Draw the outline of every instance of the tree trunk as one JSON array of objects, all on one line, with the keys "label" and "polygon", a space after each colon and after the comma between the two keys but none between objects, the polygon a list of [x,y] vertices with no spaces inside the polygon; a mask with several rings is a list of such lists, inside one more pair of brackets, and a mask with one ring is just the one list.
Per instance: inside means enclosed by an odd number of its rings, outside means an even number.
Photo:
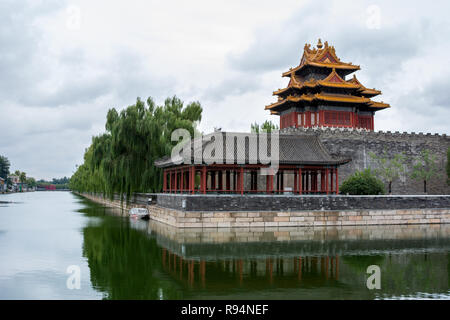
[{"label": "tree trunk", "polygon": [[427,191],[426,180],[424,180],[424,193],[427,194]]},{"label": "tree trunk", "polygon": [[389,184],[389,195],[393,194],[392,193],[392,181],[390,181]]}]

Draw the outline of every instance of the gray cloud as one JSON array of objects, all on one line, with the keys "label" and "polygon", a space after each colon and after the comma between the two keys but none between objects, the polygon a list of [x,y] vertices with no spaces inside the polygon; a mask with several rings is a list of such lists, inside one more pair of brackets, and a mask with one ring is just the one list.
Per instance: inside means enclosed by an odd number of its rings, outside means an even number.
[{"label": "gray cloud", "polygon": [[[362,70],[356,73],[365,85],[382,90],[384,94],[380,99],[392,104],[392,109],[377,114],[376,127],[384,130],[448,132],[450,67],[446,65],[450,31],[446,13],[450,7],[445,0],[431,3],[399,1],[376,1],[382,13],[380,29],[366,28],[367,10],[372,1],[307,1],[298,9],[292,9],[284,3],[280,3],[285,13],[273,7],[273,3],[261,3],[258,13],[252,6],[241,7],[249,12],[234,13],[198,4],[206,11],[200,12],[190,5],[178,6],[148,3],[136,6],[132,3],[126,5],[134,10],[132,15],[124,15],[119,4],[77,1],[83,13],[83,29],[78,33],[70,32],[64,27],[67,2],[55,1],[0,1],[0,113],[0,154],[9,157],[13,169],[23,170],[38,178],[49,178],[71,174],[94,135],[103,131],[107,109],[112,107],[121,108],[133,103],[138,95],[144,99],[151,94],[158,102],[175,93],[187,102],[198,99],[204,106],[204,128],[221,127],[225,129],[248,130],[252,122],[270,118],[263,106],[274,100],[271,92],[287,83],[287,79],[281,79],[280,74],[299,63],[305,42],[315,44],[319,37],[334,45],[340,59],[361,65]],[[184,19],[193,13],[196,19]],[[210,10],[222,17],[212,17]],[[240,8],[240,4],[230,4],[234,8]],[[237,16],[244,21],[231,20]],[[152,13],[147,20],[145,12]]]}]

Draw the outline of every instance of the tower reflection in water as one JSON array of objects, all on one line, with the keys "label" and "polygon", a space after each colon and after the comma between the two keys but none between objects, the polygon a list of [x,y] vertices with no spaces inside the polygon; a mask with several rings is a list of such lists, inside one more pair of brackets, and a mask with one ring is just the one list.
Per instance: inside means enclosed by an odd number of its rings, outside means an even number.
[{"label": "tower reflection in water", "polygon": [[290,257],[272,257],[246,260],[242,259],[227,259],[212,261],[185,259],[165,248],[161,249],[163,269],[173,277],[181,281],[191,287],[198,287],[205,288],[207,281],[207,272],[211,277],[212,283],[207,284],[212,286],[217,279],[227,280],[228,286],[233,287],[237,285],[242,286],[244,283],[253,287],[263,287],[267,284],[283,284],[283,287],[290,286],[297,286],[301,282],[307,285],[325,285],[327,281],[337,281],[339,278],[339,259],[338,255],[332,257],[328,256],[316,257],[318,256]]},{"label": "tower reflection in water", "polygon": [[[295,228],[179,229],[153,221],[143,221],[111,216],[108,209],[90,205],[83,213],[96,218],[83,229],[83,253],[89,264],[92,287],[104,293],[105,299],[332,299],[366,299],[412,297],[416,298],[431,297],[449,298],[450,260],[450,225],[427,225],[362,227]],[[375,264],[381,268],[381,290],[369,290],[366,285],[368,276],[367,267]]]},{"label": "tower reflection in water", "polygon": [[[148,226],[148,231],[159,245],[163,270],[187,289],[213,293],[228,292],[239,289],[256,294],[265,291],[281,290],[287,294],[284,298],[290,298],[289,293],[295,293],[291,298],[373,298],[396,295],[412,295],[425,292],[435,292],[448,293],[450,266],[449,254],[450,250],[450,225],[428,225],[328,228],[232,229],[177,229],[151,220]],[[367,268],[371,265],[379,265],[382,271],[382,291],[371,291],[366,288]],[[309,289],[302,293],[295,289]]]}]

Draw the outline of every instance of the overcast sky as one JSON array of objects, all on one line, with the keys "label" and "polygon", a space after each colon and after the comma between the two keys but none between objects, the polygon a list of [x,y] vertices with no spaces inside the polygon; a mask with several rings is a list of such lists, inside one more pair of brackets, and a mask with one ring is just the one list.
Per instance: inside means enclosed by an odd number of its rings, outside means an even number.
[{"label": "overcast sky", "polygon": [[375,120],[376,130],[442,133],[450,134],[450,25],[448,17],[450,6],[448,1],[230,1],[97,1],[33,1],[0,0],[0,154],[8,157],[12,165],[11,170],[19,169],[38,179],[69,176],[82,161],[84,149],[89,146],[92,136],[103,132],[107,109],[112,107],[121,108],[134,103],[137,96],[144,98],[151,96],[159,103],[175,94],[187,103],[198,100],[204,108],[201,130],[208,132],[217,127],[230,131],[248,131],[252,122],[270,119],[278,123],[279,119],[264,110],[264,106],[276,100],[271,92],[287,85],[288,79],[281,77],[281,73],[299,64],[305,42],[316,44],[319,37],[335,46],[337,55],[344,61],[360,65],[362,70],[357,72],[358,79],[368,87],[383,90],[383,95],[374,99],[390,103],[393,108],[377,113]]}]

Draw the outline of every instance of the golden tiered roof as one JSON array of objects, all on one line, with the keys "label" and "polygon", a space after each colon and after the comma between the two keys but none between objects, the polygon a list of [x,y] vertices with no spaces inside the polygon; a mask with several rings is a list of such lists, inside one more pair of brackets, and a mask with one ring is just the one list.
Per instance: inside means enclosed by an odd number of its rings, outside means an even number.
[{"label": "golden tiered roof", "polygon": [[360,66],[349,63],[342,62],[337,56],[335,52],[335,48],[333,46],[329,46],[327,41],[323,47],[320,38],[316,48],[311,49],[311,44],[305,44],[304,51],[301,61],[299,66],[292,68],[288,71],[283,73],[283,77],[286,77],[296,73],[300,70],[306,66],[310,66],[330,68],[340,69],[344,70],[355,71],[360,70]]},{"label": "golden tiered roof", "polygon": [[[374,102],[370,98],[381,94],[381,91],[374,89],[369,89],[362,85],[354,75],[352,79],[346,81],[339,75],[338,71],[347,70],[353,72],[360,69],[360,66],[342,62],[336,55],[334,47],[329,46],[327,42],[323,45],[320,38],[317,47],[312,49],[310,44],[305,45],[303,54],[300,65],[282,74],[284,76],[289,76],[290,80],[287,87],[273,92],[273,94],[278,96],[278,101],[265,107],[266,110],[270,110],[272,114],[278,114],[276,108],[290,102],[309,102],[322,101],[342,103],[351,103],[362,104],[369,108],[373,108],[377,111],[391,106],[382,102]],[[314,79],[305,80],[298,72],[307,65],[312,66],[324,67],[331,70],[328,76],[322,80]],[[323,92],[319,88],[330,88],[347,89],[346,94],[334,94]],[[348,90],[351,90],[352,94],[348,94]],[[317,93],[311,93],[312,90]]]},{"label": "golden tiered roof", "polygon": [[354,89],[360,89],[362,84],[357,84],[343,80],[336,72],[334,67],[329,75],[329,76],[322,80],[311,79],[307,81],[303,81],[297,77],[294,73],[291,74],[291,78],[290,82],[286,88],[277,90],[273,92],[274,95],[278,95],[289,90],[290,88],[302,89],[306,87],[313,88],[322,86],[323,87],[332,87]]},{"label": "golden tiered roof", "polygon": [[347,81],[348,83],[352,83],[360,86],[360,91],[363,95],[367,96],[371,96],[371,97],[379,95],[383,92],[380,91],[375,89],[369,89],[362,85],[356,77],[356,75],[354,75],[353,78]]}]

